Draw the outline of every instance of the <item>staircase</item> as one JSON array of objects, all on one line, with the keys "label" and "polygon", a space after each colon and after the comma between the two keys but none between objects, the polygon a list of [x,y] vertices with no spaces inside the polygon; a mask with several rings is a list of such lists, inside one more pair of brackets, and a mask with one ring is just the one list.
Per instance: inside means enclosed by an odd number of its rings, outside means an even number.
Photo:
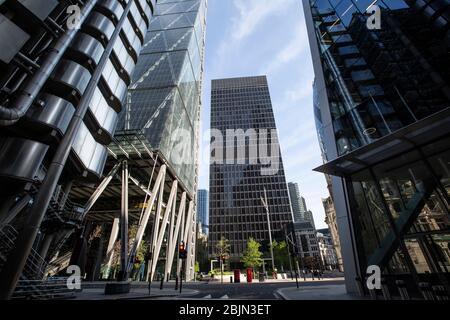
[{"label": "staircase", "polygon": [[[69,200],[66,195],[63,191],[58,191],[60,192],[55,193],[50,202],[45,219],[43,223],[43,227],[48,227],[50,226],[60,228],[61,224],[66,227],[73,228],[81,228],[84,216],[84,207]],[[65,205],[61,205],[62,202]]]},{"label": "staircase", "polygon": [[[74,292],[68,289],[66,285],[66,279],[62,278],[54,279],[44,279],[43,281],[47,264],[43,258],[33,249],[32,249],[29,255],[12,298],[15,299],[62,299],[74,296]],[[2,269],[10,252],[14,246],[18,233],[12,225],[5,225],[0,231],[0,270]]]},{"label": "staircase", "polygon": [[46,270],[46,274],[49,275],[53,275],[57,274],[61,271],[66,269],[69,266],[72,253],[71,250],[63,255],[58,257],[55,259],[49,262],[47,267]]}]

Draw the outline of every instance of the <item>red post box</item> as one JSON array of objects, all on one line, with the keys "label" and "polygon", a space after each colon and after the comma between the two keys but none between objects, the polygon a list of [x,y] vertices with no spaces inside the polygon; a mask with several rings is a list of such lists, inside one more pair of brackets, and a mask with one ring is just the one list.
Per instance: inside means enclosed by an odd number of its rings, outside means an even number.
[{"label": "red post box", "polygon": [[234,272],[234,283],[240,283],[240,271],[239,269],[235,269]]},{"label": "red post box", "polygon": [[253,269],[251,268],[247,268],[247,281],[248,283],[252,283],[252,277]]}]

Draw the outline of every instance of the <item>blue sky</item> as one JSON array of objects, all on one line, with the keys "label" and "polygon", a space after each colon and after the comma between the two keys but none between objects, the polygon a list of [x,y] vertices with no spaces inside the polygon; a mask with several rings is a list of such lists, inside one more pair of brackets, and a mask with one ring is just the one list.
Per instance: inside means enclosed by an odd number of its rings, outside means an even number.
[{"label": "blue sky", "polygon": [[305,197],[308,207],[313,212],[317,228],[326,227],[324,221],[325,217],[321,199],[328,196],[324,175],[311,171],[322,163],[315,127],[312,103],[312,84],[314,77],[301,0],[208,0],[205,69],[203,91],[202,130],[202,152],[203,158],[200,165],[200,188],[209,189],[208,136],[205,131],[209,129],[210,117],[210,92],[212,79],[244,76],[267,75],[279,136],[287,181],[298,182],[301,194]]}]

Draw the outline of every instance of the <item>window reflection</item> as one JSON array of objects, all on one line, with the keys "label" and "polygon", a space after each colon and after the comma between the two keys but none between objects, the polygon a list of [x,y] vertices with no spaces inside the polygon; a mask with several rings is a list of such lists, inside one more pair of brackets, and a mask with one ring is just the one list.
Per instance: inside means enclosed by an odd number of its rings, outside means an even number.
[{"label": "window reflection", "polygon": [[[429,146],[423,150],[412,151],[380,164],[352,175],[350,186],[351,211],[357,230],[357,235],[361,240],[366,261],[369,261],[375,252],[390,255],[383,266],[386,273],[408,273],[408,259],[417,273],[422,274],[440,272],[449,272],[450,262],[450,217],[447,198],[449,189],[449,168],[450,154],[448,150],[442,151],[444,146],[448,147],[448,143],[436,142],[433,146]],[[393,248],[396,252],[385,251],[389,238],[400,236],[404,242],[404,247],[397,244]],[[423,156],[431,152],[432,147],[440,152],[429,158]]]},{"label": "window reflection", "polygon": [[430,268],[420,245],[419,241],[416,240],[418,239],[409,239],[405,240],[405,245],[413,264],[415,269],[417,273],[429,273],[431,272],[431,268]]}]

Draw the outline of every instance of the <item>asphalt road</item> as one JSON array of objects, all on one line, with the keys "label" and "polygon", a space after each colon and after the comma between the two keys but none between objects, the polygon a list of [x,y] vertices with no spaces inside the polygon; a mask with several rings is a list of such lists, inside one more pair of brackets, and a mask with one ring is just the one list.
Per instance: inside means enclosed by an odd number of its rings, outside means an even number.
[{"label": "asphalt road", "polygon": [[[183,284],[183,288],[187,288],[196,290],[200,293],[185,299],[234,299],[265,300],[282,299],[276,293],[277,290],[281,288],[293,287],[297,286],[295,282],[263,283],[254,283],[250,284],[246,283],[234,284],[222,284],[216,282],[212,283],[193,283]],[[304,282],[300,280],[299,283],[300,286],[313,286],[324,285],[325,283],[320,281],[312,282]],[[343,284],[343,280],[338,280],[334,281],[327,281],[326,284],[328,285]]]}]

